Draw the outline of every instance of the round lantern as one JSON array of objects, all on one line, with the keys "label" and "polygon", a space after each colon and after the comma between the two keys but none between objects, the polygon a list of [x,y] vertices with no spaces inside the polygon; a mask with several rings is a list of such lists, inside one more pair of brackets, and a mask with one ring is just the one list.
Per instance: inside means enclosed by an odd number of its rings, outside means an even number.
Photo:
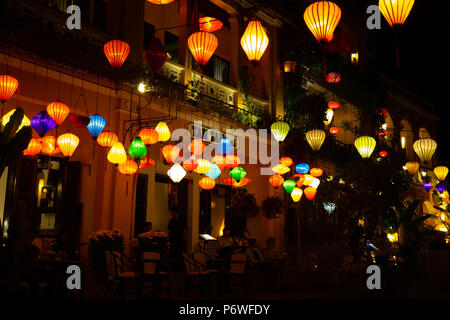
[{"label": "round lantern", "polygon": [[379,152],[380,157],[387,157],[388,153],[387,151],[383,150]]},{"label": "round lantern", "polygon": [[147,153],[146,147],[140,137],[136,137],[131,143],[128,151],[129,155],[135,159],[137,159],[145,156]]},{"label": "round lantern", "polygon": [[197,167],[194,171],[199,174],[205,174],[209,171],[211,166],[211,162],[205,159],[198,159],[197,162],[198,166]]},{"label": "round lantern", "polygon": [[114,164],[118,164],[123,163],[128,160],[127,159],[125,148],[121,142],[116,142],[111,148],[107,155],[107,157],[108,161]]},{"label": "round lantern", "polygon": [[[9,123],[11,116],[15,113],[16,109],[12,109],[2,117],[2,125],[5,126]],[[22,121],[16,132],[20,131],[24,126],[30,126],[31,124],[30,119],[27,117],[26,117],[24,113]]]},{"label": "round lantern", "polygon": [[40,139],[32,138],[29,143],[27,147],[28,148],[23,151],[23,155],[28,156],[33,156],[37,154],[41,151],[41,144],[39,140]]},{"label": "round lantern", "polygon": [[277,141],[279,142],[283,142],[285,139],[290,129],[289,125],[288,124],[284,122],[279,121],[274,123],[271,126],[271,130],[272,134]]},{"label": "round lantern", "polygon": [[341,80],[341,75],[339,73],[333,72],[329,72],[325,77],[325,78],[328,83],[332,83],[336,84],[340,82]]},{"label": "round lantern", "polygon": [[229,154],[228,156],[227,154],[225,161],[226,161],[225,166],[228,168],[232,169],[236,167],[240,164],[240,160],[238,156]]},{"label": "round lantern", "polygon": [[188,149],[191,153],[191,154],[195,156],[199,156],[203,153],[206,148],[205,144],[203,143],[201,139],[194,139],[190,144],[188,147]]},{"label": "round lantern", "polygon": [[212,163],[209,170],[205,175],[215,180],[216,179],[220,176],[221,172],[220,168],[216,165],[217,164]]},{"label": "round lantern", "polygon": [[50,103],[47,107],[47,112],[52,118],[56,123],[57,126],[61,125],[69,114],[70,112],[70,108],[66,105],[65,104],[58,101],[57,101]]},{"label": "round lantern", "polygon": [[57,146],[56,137],[54,136],[46,136],[41,139],[41,152],[47,154],[51,154],[53,153]]},{"label": "round lantern", "polygon": [[149,146],[158,142],[159,136],[158,132],[154,129],[147,128],[139,131],[138,136],[142,139],[143,143],[147,146]]},{"label": "round lantern", "polygon": [[171,136],[170,130],[165,122],[159,122],[156,127],[155,130],[157,131],[158,135],[158,141],[160,142],[164,142],[169,140]]},{"label": "round lantern", "polygon": [[308,200],[313,200],[315,198],[317,191],[318,190],[310,186],[306,188],[305,187],[304,193]]},{"label": "round lantern", "polygon": [[433,171],[438,179],[438,180],[443,181],[444,181],[448,173],[449,169],[447,167],[443,166],[439,166],[435,168],[434,169]]},{"label": "round lantern", "polygon": [[226,156],[222,155],[217,155],[213,157],[212,162],[216,164],[219,168],[221,170],[223,170],[225,168],[226,164]]},{"label": "round lantern", "polygon": [[328,108],[334,111],[340,108],[340,103],[337,101],[331,100],[333,101],[329,101],[328,104]]},{"label": "round lantern", "polygon": [[106,124],[106,120],[101,116],[97,114],[95,114],[89,117],[90,121],[88,125],[87,124],[87,128],[93,139],[96,140],[104,128]]},{"label": "round lantern", "polygon": [[218,153],[224,155],[230,154],[232,151],[232,146],[230,141],[229,138],[225,137],[219,142],[217,149]]},{"label": "round lantern", "polygon": [[335,135],[339,133],[339,128],[337,127],[331,127],[330,130],[329,130],[332,135]]},{"label": "round lantern", "polygon": [[282,164],[280,164],[276,165],[276,166],[272,168],[272,171],[278,174],[282,175],[290,171],[290,168]]},{"label": "round lantern", "polygon": [[161,149],[161,151],[166,162],[170,164],[174,162],[178,157],[180,152],[180,150],[177,146],[170,144],[168,144]]},{"label": "round lantern", "polygon": [[110,131],[103,131],[97,138],[97,140],[98,144],[104,147],[112,147],[118,140],[118,136],[114,133]]},{"label": "round lantern", "polygon": [[319,168],[313,168],[310,170],[310,174],[314,177],[319,177],[323,175],[323,170]]},{"label": "round lantern", "polygon": [[287,167],[288,167],[292,166],[293,162],[292,158],[288,157],[282,157],[281,159],[280,157],[279,163],[286,166]]},{"label": "round lantern", "polygon": [[199,181],[199,185],[202,189],[207,190],[212,190],[215,186],[216,183],[214,179],[208,177],[204,177]]},{"label": "round lantern", "polygon": [[277,174],[273,174],[269,179],[269,181],[273,187],[277,188],[281,186],[284,182],[284,178],[281,175]]},{"label": "round lantern", "polygon": [[301,163],[296,165],[295,169],[297,173],[305,174],[309,172],[310,170],[310,166],[308,164],[304,163]]},{"label": "round lantern", "polygon": [[443,183],[439,183],[437,184],[436,185],[436,189],[437,189],[439,193],[443,193],[446,189],[446,185]]},{"label": "round lantern", "polygon": [[215,18],[211,17],[201,17],[203,18],[199,18],[199,29],[202,31],[210,32],[214,32],[221,29],[223,25],[223,23],[219,20]]},{"label": "round lantern", "polygon": [[297,187],[296,187],[292,190],[291,195],[291,197],[294,202],[299,202],[303,194],[303,193],[302,189],[301,189]]},{"label": "round lantern", "polygon": [[75,151],[79,143],[79,138],[75,135],[71,133],[66,133],[61,135],[60,135],[57,140],[57,144],[61,150],[61,151],[65,157],[71,157]]},{"label": "round lantern", "polygon": [[118,167],[119,170],[122,174],[127,175],[132,175],[136,173],[138,169],[138,164],[133,160],[128,159],[124,162],[119,164]]},{"label": "round lantern", "polygon": [[155,165],[155,161],[150,158],[151,157],[145,156],[144,158],[140,159],[139,164],[139,169],[141,170],[152,166]]},{"label": "round lantern", "polygon": [[335,3],[328,1],[317,1],[308,6],[304,13],[304,18],[305,22],[309,29],[313,34],[319,43],[326,43],[330,42],[333,38],[333,33],[339,22],[341,17],[341,11],[339,7]]},{"label": "round lantern", "polygon": [[164,5],[172,3],[175,0],[146,0],[154,4],[160,5]]},{"label": "round lantern", "polygon": [[326,126],[328,126],[332,121],[334,115],[334,111],[331,109],[327,109],[326,112],[325,116],[325,120],[323,121]]},{"label": "round lantern", "polygon": [[269,43],[269,39],[260,21],[252,18],[248,24],[246,29],[241,39],[241,45],[249,60],[254,64],[258,63],[267,48]]},{"label": "round lantern", "polygon": [[167,172],[168,175],[174,183],[178,183],[183,179],[186,174],[186,172],[183,168],[179,163],[175,163]]},{"label": "round lantern", "polygon": [[296,186],[300,188],[303,186],[303,181],[304,183],[305,178],[303,174],[298,173],[294,175],[294,177],[298,177],[298,179],[296,183]]},{"label": "round lantern", "polygon": [[306,138],[313,151],[319,151],[325,139],[326,135],[324,131],[317,129],[313,129],[315,130],[311,130],[306,133]]},{"label": "round lantern", "polygon": [[314,177],[312,175],[308,174],[304,174],[304,176],[303,185],[308,186],[309,186],[313,183],[314,179]]},{"label": "round lantern", "polygon": [[167,53],[161,42],[157,37],[153,37],[150,43],[146,49],[144,54],[144,58],[148,66],[149,70],[154,73],[159,74],[167,60]]},{"label": "round lantern", "polygon": [[283,186],[285,190],[288,194],[292,194],[291,193],[294,189],[296,186],[296,182],[292,180],[286,180],[283,184]]},{"label": "round lantern", "polygon": [[218,39],[211,33],[203,31],[199,31],[191,35],[188,39],[188,45],[189,49],[197,63],[203,66],[205,66],[213,54],[216,49],[218,45]]},{"label": "round lantern", "polygon": [[0,75],[0,101],[4,104],[8,101],[18,88],[18,80],[11,76],[7,75]]},{"label": "round lantern", "polygon": [[229,174],[235,181],[239,183],[246,175],[246,171],[241,167],[239,166],[232,169]]},{"label": "round lantern", "polygon": [[56,124],[56,123],[45,110],[40,112],[31,119],[31,126],[38,134],[41,138],[48,132],[54,128],[55,128]]},{"label": "round lantern", "polygon": [[414,4],[414,0],[380,0],[378,5],[381,12],[391,27],[394,27],[403,25],[410,13]]},{"label": "round lantern", "polygon": [[198,163],[195,157],[196,156],[191,156],[190,158],[183,161],[182,165],[185,170],[189,172],[191,172],[195,170],[198,166]]},{"label": "round lantern", "polygon": [[426,191],[428,192],[432,187],[432,186],[431,182],[424,182],[423,186]]},{"label": "round lantern", "polygon": [[427,162],[431,159],[434,154],[437,147],[437,143],[432,139],[427,138],[429,139],[420,139],[414,142],[413,147],[414,150],[421,160],[423,162]]},{"label": "round lantern", "polygon": [[408,171],[410,175],[415,175],[417,172],[420,166],[421,165],[417,162],[408,162],[405,164],[407,171]]},{"label": "round lantern", "polygon": [[104,45],[104,53],[110,64],[113,68],[117,70],[122,66],[128,55],[130,51],[130,46],[126,42],[119,40],[111,40]]},{"label": "round lantern", "polygon": [[376,145],[376,143],[375,139],[369,136],[362,136],[355,140],[354,144],[355,146],[362,158],[369,158],[374,150]]}]

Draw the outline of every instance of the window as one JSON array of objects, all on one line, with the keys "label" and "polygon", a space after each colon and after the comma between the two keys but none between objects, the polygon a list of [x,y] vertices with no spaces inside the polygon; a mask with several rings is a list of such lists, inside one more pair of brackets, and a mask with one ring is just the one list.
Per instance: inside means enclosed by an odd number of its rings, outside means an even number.
[{"label": "window", "polygon": [[178,63],[178,37],[175,35],[169,32],[165,31],[164,37],[164,41],[165,49],[168,54],[170,60],[174,62]]},{"label": "window", "polygon": [[206,75],[218,81],[220,81],[227,84],[229,83],[229,76],[230,64],[228,61],[217,56],[213,56],[207,64],[204,69],[205,75]]}]

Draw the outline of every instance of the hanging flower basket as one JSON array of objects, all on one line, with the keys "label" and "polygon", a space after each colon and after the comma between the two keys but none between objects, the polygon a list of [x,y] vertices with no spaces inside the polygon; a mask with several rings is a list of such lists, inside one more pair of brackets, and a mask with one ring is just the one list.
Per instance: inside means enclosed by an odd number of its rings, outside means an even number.
[{"label": "hanging flower basket", "polygon": [[280,197],[268,197],[263,201],[262,206],[263,211],[266,218],[271,219],[279,217],[282,213],[283,209],[283,203]]},{"label": "hanging flower basket", "polygon": [[233,216],[241,216],[254,217],[258,214],[259,210],[256,199],[254,195],[248,193],[246,189],[238,189],[234,191],[229,205],[229,209]]}]

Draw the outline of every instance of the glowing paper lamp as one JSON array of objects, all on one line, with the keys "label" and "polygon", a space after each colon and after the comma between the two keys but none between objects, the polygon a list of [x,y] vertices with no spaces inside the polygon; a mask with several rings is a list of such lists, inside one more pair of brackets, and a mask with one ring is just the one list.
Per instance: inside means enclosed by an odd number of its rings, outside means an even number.
[{"label": "glowing paper lamp", "polygon": [[225,166],[228,168],[232,169],[236,167],[240,164],[240,160],[238,156],[229,154],[231,155],[229,155],[226,156],[226,160]]},{"label": "glowing paper lamp", "polygon": [[406,168],[410,175],[415,175],[417,172],[420,166],[421,165],[417,162],[407,162],[405,165]]},{"label": "glowing paper lamp", "polygon": [[86,128],[90,121],[89,117],[80,116],[78,115],[70,114],[69,117],[71,123],[74,127],[81,128]]},{"label": "glowing paper lamp", "polygon": [[384,158],[385,156],[386,158],[388,154],[387,151],[383,150],[379,152],[379,155]]},{"label": "glowing paper lamp", "polygon": [[374,150],[376,145],[376,143],[375,139],[369,136],[362,136],[355,140],[354,144],[355,146],[362,158],[369,158]]},{"label": "glowing paper lamp", "polygon": [[302,189],[301,189],[297,187],[296,187],[292,190],[291,195],[291,197],[294,202],[299,202],[303,194],[303,193]]},{"label": "glowing paper lamp", "polygon": [[69,114],[70,112],[70,108],[66,105],[65,104],[58,101],[57,101],[50,103],[47,107],[47,112],[52,118],[56,123],[57,126],[61,125]]},{"label": "glowing paper lamp", "polygon": [[212,32],[219,30],[222,28],[223,24],[220,20],[212,17],[203,17],[199,18],[199,28],[201,31]]},{"label": "glowing paper lamp", "polygon": [[274,123],[271,126],[271,130],[272,134],[277,141],[279,142],[283,142],[285,139],[290,129],[289,125],[288,124],[284,122],[279,121]]},{"label": "glowing paper lamp", "polygon": [[103,131],[97,138],[97,140],[98,144],[104,147],[112,147],[118,140],[118,136],[114,133],[110,131]]},{"label": "glowing paper lamp", "polygon": [[146,0],[154,4],[160,5],[164,5],[172,3],[175,0]]},{"label": "glowing paper lamp", "polygon": [[248,24],[246,29],[241,39],[241,45],[248,58],[252,64],[258,63],[263,55],[267,48],[269,43],[269,39],[260,21],[252,18]]},{"label": "glowing paper lamp", "polygon": [[147,128],[139,131],[138,136],[142,139],[143,143],[147,146],[149,146],[158,142],[159,136],[158,132],[154,129]]},{"label": "glowing paper lamp", "polygon": [[426,162],[430,160],[434,154],[437,147],[437,143],[432,139],[427,138],[429,139],[420,139],[414,142],[413,147],[414,150],[421,160],[422,162]]},{"label": "glowing paper lamp", "polygon": [[292,158],[288,157],[282,157],[281,159],[280,157],[279,163],[286,166],[286,167],[290,167],[293,163],[293,162]]},{"label": "glowing paper lamp", "polygon": [[337,84],[338,83],[341,81],[341,75],[339,73],[335,72],[330,72],[325,76],[325,80],[329,83]]},{"label": "glowing paper lamp", "polygon": [[222,155],[217,155],[213,157],[212,162],[216,164],[219,168],[221,170],[223,170],[225,168],[226,162],[226,156]]},{"label": "glowing paper lamp", "polygon": [[414,0],[380,0],[378,5],[381,12],[391,27],[394,27],[403,25],[410,13],[414,4]]},{"label": "glowing paper lamp", "polygon": [[190,144],[188,147],[188,148],[192,155],[196,156],[200,156],[204,151],[206,148],[205,144],[203,143],[201,139],[194,139]]},{"label": "glowing paper lamp", "polygon": [[119,40],[111,40],[104,45],[104,53],[110,64],[113,68],[117,70],[122,66],[128,55],[130,51],[130,46],[126,42]]},{"label": "glowing paper lamp", "polygon": [[286,180],[283,184],[283,186],[285,190],[288,194],[292,194],[291,193],[294,189],[296,186],[296,182],[293,180]]},{"label": "glowing paper lamp", "polygon": [[141,159],[140,158],[139,165],[139,170],[144,169],[152,166],[155,165],[155,161],[150,158],[150,157],[147,156]]},{"label": "glowing paper lamp", "polygon": [[339,133],[339,128],[337,127],[331,127],[330,130],[329,130],[332,135],[335,135]]},{"label": "glowing paper lamp", "polygon": [[236,182],[233,178],[232,181],[232,186],[237,188],[239,187],[243,187],[249,184],[250,182],[251,184],[251,179],[250,179],[246,177],[242,178],[240,182]]},{"label": "glowing paper lamp", "polygon": [[311,130],[306,133],[306,138],[313,151],[319,151],[325,139],[326,135],[324,131],[317,129],[313,129],[315,130]]},{"label": "glowing paper lamp", "polygon": [[159,122],[156,127],[155,130],[157,131],[158,135],[158,141],[160,142],[164,142],[169,140],[171,136],[170,130],[165,122]]},{"label": "glowing paper lamp", "polygon": [[323,121],[326,126],[327,126],[331,123],[333,118],[334,112],[332,109],[327,109],[325,117],[325,120]]},{"label": "glowing paper lamp", "polygon": [[188,38],[188,45],[189,49],[197,63],[203,66],[205,66],[213,54],[216,49],[218,45],[218,41],[217,37],[212,34],[213,33],[202,31],[194,33]]},{"label": "glowing paper lamp", "polygon": [[8,101],[18,88],[18,80],[11,76],[7,75],[0,75],[0,101],[4,104]]},{"label": "glowing paper lamp", "polygon": [[38,134],[41,138],[49,131],[55,128],[56,124],[55,122],[46,111],[41,111],[41,112],[34,116],[31,120],[31,126]]},{"label": "glowing paper lamp", "polygon": [[317,191],[318,190],[310,186],[306,188],[305,187],[304,193],[308,200],[313,200],[315,198]]},{"label": "glowing paper lamp", "polygon": [[317,189],[320,184],[320,180],[317,178],[313,178],[313,180],[310,186],[316,189]]},{"label": "glowing paper lamp", "polygon": [[319,43],[326,43],[330,42],[333,38],[333,33],[339,22],[341,17],[341,11],[339,7],[334,3],[330,1],[317,1],[308,6],[304,13],[304,19],[306,24],[315,37]]},{"label": "glowing paper lamp", "polygon": [[314,177],[319,177],[323,175],[323,170],[319,168],[313,168],[310,170],[310,174]]},{"label": "glowing paper lamp", "polygon": [[28,156],[33,156],[39,153],[41,149],[41,144],[39,140],[40,139],[32,138],[29,143],[27,147],[28,148],[23,151],[23,155]]},{"label": "glowing paper lamp", "polygon": [[433,171],[438,179],[438,180],[443,181],[444,181],[449,171],[450,170],[446,167],[444,166],[439,166],[435,168],[434,169]]},{"label": "glowing paper lamp", "polygon": [[134,160],[128,159],[124,162],[119,164],[118,167],[119,170],[122,174],[127,175],[132,175],[136,173],[138,169],[138,165]]},{"label": "glowing paper lamp", "polygon": [[220,141],[220,142],[217,150],[219,154],[226,155],[231,153],[232,151],[232,146],[230,141],[229,138],[225,137]]},{"label": "glowing paper lamp", "polygon": [[296,61],[286,60],[283,65],[285,74],[286,73],[295,72],[297,64],[297,62]]},{"label": "glowing paper lamp", "polygon": [[149,69],[152,73],[159,74],[166,62],[168,58],[167,53],[161,42],[157,37],[153,37],[149,45],[145,48],[144,58],[146,62]]},{"label": "glowing paper lamp", "polygon": [[75,135],[71,133],[66,133],[61,135],[60,135],[57,140],[57,144],[61,150],[61,151],[65,157],[71,157],[75,151],[79,143],[79,138]]},{"label": "glowing paper lamp", "polygon": [[443,183],[439,183],[437,184],[436,185],[436,189],[437,189],[439,193],[443,193],[446,189],[446,185]]},{"label": "glowing paper lamp", "polygon": [[216,183],[214,179],[208,177],[204,177],[199,181],[199,185],[202,189],[207,190],[211,190],[215,187]]},{"label": "glowing paper lamp", "polygon": [[297,164],[295,169],[297,173],[305,174],[309,172],[310,170],[310,166],[308,164],[304,163],[299,163],[301,164]]},{"label": "glowing paper lamp", "polygon": [[209,171],[211,166],[211,162],[205,159],[198,159],[197,162],[198,166],[197,167],[194,171],[199,174],[205,174]]},{"label": "glowing paper lamp", "polygon": [[198,167],[198,163],[195,157],[196,156],[191,156],[190,158],[183,161],[182,165],[183,167],[186,171],[190,172],[194,171]]},{"label": "glowing paper lamp", "polygon": [[161,151],[166,162],[170,164],[174,162],[179,155],[180,151],[180,150],[177,146],[170,144],[168,144],[161,149]]},{"label": "glowing paper lamp", "polygon": [[304,183],[305,178],[303,174],[298,173],[294,175],[294,177],[298,177],[298,179],[296,183],[297,187],[301,188],[303,185],[303,181]]},{"label": "glowing paper lamp", "polygon": [[129,152],[130,156],[136,159],[143,157],[147,154],[146,146],[145,145],[140,137],[136,137],[132,142],[130,145],[128,152]]},{"label": "glowing paper lamp", "polygon": [[118,164],[123,163],[127,161],[127,157],[125,149],[122,143],[120,142],[116,142],[111,148],[107,155],[107,157],[108,161],[114,164]]},{"label": "glowing paper lamp", "polygon": [[167,172],[168,175],[174,183],[178,183],[183,179],[186,174],[186,172],[183,168],[179,163],[175,163]]},{"label": "glowing paper lamp", "polygon": [[282,164],[280,164],[276,165],[276,166],[272,168],[272,171],[276,173],[281,175],[286,173],[290,171],[290,168]]},{"label": "glowing paper lamp", "polygon": [[[3,116],[2,121],[2,125],[5,126],[9,123],[11,116],[15,113],[16,109],[13,109],[11,110]],[[30,126],[31,124],[30,119],[24,115],[20,126],[18,128],[16,132],[20,131],[24,126]]]},{"label": "glowing paper lamp", "polygon": [[431,182],[424,182],[423,186],[426,191],[428,192],[432,187],[432,186]]},{"label": "glowing paper lamp", "polygon": [[217,165],[213,163],[212,163],[209,170],[205,175],[215,180],[216,179],[220,176],[221,172],[221,171]]},{"label": "glowing paper lamp", "polygon": [[87,128],[93,139],[96,140],[104,128],[106,124],[106,120],[101,116],[97,114],[95,114],[89,117],[90,121],[88,125],[87,124]]},{"label": "glowing paper lamp", "polygon": [[308,186],[309,186],[313,183],[314,179],[314,177],[312,175],[308,174],[304,174],[304,176],[303,185]]},{"label": "glowing paper lamp", "polygon": [[328,102],[328,108],[334,111],[340,108],[340,103],[337,101],[332,100]]},{"label": "glowing paper lamp", "polygon": [[239,183],[242,179],[243,178],[245,177],[247,173],[246,172],[242,167],[239,166],[232,169],[229,174],[235,181]]},{"label": "glowing paper lamp", "polygon": [[46,136],[41,139],[41,149],[42,153],[48,154],[52,154],[56,148],[56,144],[57,144],[55,136]]},{"label": "glowing paper lamp", "polygon": [[269,179],[269,181],[273,187],[277,188],[281,186],[284,182],[285,181],[283,177],[282,176],[278,174],[273,174]]}]

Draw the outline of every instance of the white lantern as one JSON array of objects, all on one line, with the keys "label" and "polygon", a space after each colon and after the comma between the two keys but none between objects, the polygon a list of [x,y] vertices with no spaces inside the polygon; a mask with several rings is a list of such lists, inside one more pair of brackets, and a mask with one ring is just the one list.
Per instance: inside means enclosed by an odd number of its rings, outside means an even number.
[{"label": "white lantern", "polygon": [[183,179],[186,174],[186,172],[182,166],[178,163],[175,163],[167,172],[168,175],[174,183],[178,183],[179,182]]}]

